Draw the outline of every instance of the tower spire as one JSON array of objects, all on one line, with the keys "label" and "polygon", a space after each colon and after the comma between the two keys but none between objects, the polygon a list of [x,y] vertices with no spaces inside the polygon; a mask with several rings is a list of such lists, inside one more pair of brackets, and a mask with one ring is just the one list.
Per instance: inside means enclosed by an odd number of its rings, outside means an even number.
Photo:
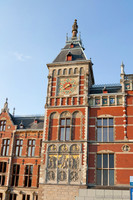
[{"label": "tower spire", "polygon": [[6,98],[6,103],[5,101],[4,108],[0,111],[3,112],[9,112],[8,105],[8,98]]},{"label": "tower spire", "polygon": [[72,27],[72,38],[75,37],[77,37],[78,29],[77,20],[76,18]]}]

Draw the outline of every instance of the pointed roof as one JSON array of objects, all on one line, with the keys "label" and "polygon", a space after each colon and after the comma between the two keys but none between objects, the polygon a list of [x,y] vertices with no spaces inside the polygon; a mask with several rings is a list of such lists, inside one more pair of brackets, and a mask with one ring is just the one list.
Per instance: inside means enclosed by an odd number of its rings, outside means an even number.
[{"label": "pointed roof", "polygon": [[4,112],[9,112],[8,105],[8,98],[6,98],[6,103],[5,101],[4,106],[2,110],[1,109],[1,113]]},{"label": "pointed roof", "polygon": [[65,47],[62,50],[61,48],[61,52],[58,55],[53,62],[53,63],[64,62],[69,62],[71,61],[67,61],[67,57],[69,53],[70,54],[72,55],[72,59],[71,62],[74,61],[83,61],[87,60],[86,56],[84,52],[84,47],[82,46],[82,42],[79,34],[79,37],[77,37],[78,29],[77,20],[75,20],[73,25],[72,28],[72,37],[68,39],[68,36],[67,38]]}]

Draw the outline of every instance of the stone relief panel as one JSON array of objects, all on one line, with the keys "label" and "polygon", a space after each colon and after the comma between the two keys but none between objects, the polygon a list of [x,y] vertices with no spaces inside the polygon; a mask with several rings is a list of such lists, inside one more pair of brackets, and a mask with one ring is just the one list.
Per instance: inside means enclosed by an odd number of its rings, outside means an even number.
[{"label": "stone relief panel", "polygon": [[57,145],[51,144],[53,145],[49,145],[48,150],[46,175],[46,179],[48,183],[64,184],[79,184],[81,180],[81,160],[80,162],[81,156],[81,146],[78,144],[70,144],[66,145],[66,144]]}]

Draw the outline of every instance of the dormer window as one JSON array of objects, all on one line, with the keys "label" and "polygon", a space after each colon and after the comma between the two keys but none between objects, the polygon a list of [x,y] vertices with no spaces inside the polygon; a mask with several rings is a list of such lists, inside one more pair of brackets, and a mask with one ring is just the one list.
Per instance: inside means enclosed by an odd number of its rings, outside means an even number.
[{"label": "dormer window", "polygon": [[72,55],[70,51],[67,55],[66,61],[67,60],[68,61],[72,61]]},{"label": "dormer window", "polygon": [[20,124],[19,123],[19,128],[22,129],[24,128],[24,126],[22,122],[22,120]]},{"label": "dormer window", "polygon": [[74,44],[72,42],[70,45],[70,48],[74,48]]},{"label": "dormer window", "polygon": [[34,122],[36,125],[38,122],[38,121],[35,117]]},{"label": "dormer window", "polygon": [[7,120],[1,120],[0,123],[0,131],[5,131],[6,121]]}]

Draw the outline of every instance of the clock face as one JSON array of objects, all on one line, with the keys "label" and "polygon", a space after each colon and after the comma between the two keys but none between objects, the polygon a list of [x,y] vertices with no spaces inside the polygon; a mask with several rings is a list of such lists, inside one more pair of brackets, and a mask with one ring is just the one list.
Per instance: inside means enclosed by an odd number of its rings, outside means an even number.
[{"label": "clock face", "polygon": [[63,78],[59,78],[58,81],[58,89],[57,91],[58,95],[64,95],[77,94],[77,88],[78,90],[77,83],[77,78],[75,77],[67,78],[61,77]]}]

